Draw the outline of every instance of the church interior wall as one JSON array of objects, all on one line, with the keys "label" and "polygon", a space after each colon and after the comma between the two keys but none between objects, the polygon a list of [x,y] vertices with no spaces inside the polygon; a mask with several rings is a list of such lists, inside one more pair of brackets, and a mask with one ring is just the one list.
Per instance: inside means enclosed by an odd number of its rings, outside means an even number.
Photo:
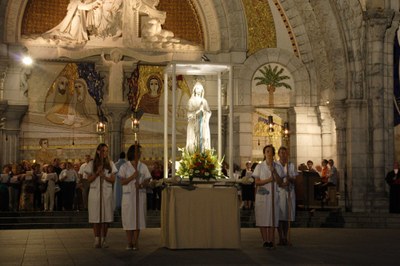
[{"label": "church interior wall", "polygon": [[[348,186],[355,211],[366,209],[366,195],[385,184],[377,184],[378,177],[391,167],[393,158],[400,158],[400,129],[391,127],[392,105],[392,40],[398,25],[398,15],[394,16],[392,25],[385,37],[384,68],[378,75],[383,81],[366,72],[365,62],[373,58],[376,51],[366,51],[368,29],[365,24],[368,18],[363,17],[363,8],[375,8],[374,1],[356,1],[277,1],[271,0],[267,1],[272,11],[275,30],[277,34],[275,46],[261,49],[249,55],[249,26],[245,11],[245,1],[237,0],[229,1],[189,0],[198,21],[202,31],[202,50],[178,53],[168,58],[199,58],[203,52],[213,62],[233,63],[234,67],[234,89],[235,117],[234,138],[235,162],[243,167],[246,160],[260,158],[257,139],[254,134],[254,120],[258,119],[254,113],[259,107],[264,116],[269,113],[288,121],[293,133],[290,137],[291,157],[299,164],[311,159],[318,165],[322,158],[332,158],[338,162],[337,129],[333,114],[339,100],[346,106],[347,120],[344,127],[346,156],[343,163],[336,164],[341,171],[347,171]],[[41,61],[28,73],[12,56],[24,50],[21,40],[21,30],[24,24],[23,16],[28,0],[18,1],[1,0],[0,5],[1,35],[0,62],[0,76],[6,73],[2,100],[7,100],[6,106],[29,106],[27,116],[8,121],[5,129],[0,130],[1,146],[6,152],[0,161],[12,161],[22,158],[33,159],[39,148],[38,141],[46,131],[50,151],[61,157],[75,160],[87,153],[92,153],[98,141],[94,128],[97,117],[95,110],[90,111],[91,122],[83,127],[73,127],[53,124],[45,119],[43,106],[47,91],[65,63],[77,61],[72,56],[64,62]],[[293,89],[289,91],[276,91],[275,100],[287,96],[289,100],[274,108],[270,106],[254,93],[255,87],[253,80],[259,68],[268,64],[283,66],[291,78]],[[144,115],[141,126],[141,136],[146,158],[159,159],[163,157],[162,134],[162,119],[161,115]],[[126,148],[134,141],[129,117],[125,117],[121,129],[112,128],[121,125],[115,122],[111,125],[114,135],[106,134],[107,141],[113,141],[120,130],[121,147]],[[215,146],[217,93],[209,88],[215,87],[215,78],[208,77],[206,83],[206,97],[212,107],[213,115],[211,120],[213,145]],[[79,54],[80,59],[95,61],[108,86],[108,68],[100,65],[100,48],[90,47],[91,51],[85,51]],[[385,118],[374,116],[372,106],[375,94],[367,94],[372,83],[385,89],[380,112]],[[31,49],[54,60],[63,53],[40,46]],[[185,146],[185,122],[179,120],[177,145]],[[394,8],[398,11],[399,1],[380,1],[379,5]],[[106,90],[105,103],[113,103],[113,90]],[[133,50],[128,48],[123,51],[131,53],[125,59],[135,61]],[[133,67],[124,66],[125,77],[132,73]],[[120,104],[129,108],[125,95]],[[156,60],[150,63],[161,65],[166,61]],[[28,95],[24,94],[26,84],[29,88]],[[264,145],[268,141],[263,137],[260,142]],[[224,135],[229,134],[224,123]],[[377,165],[379,170],[373,170],[371,165]],[[225,142],[224,148],[227,153],[229,148]],[[289,31],[293,33],[295,43],[291,38]],[[107,57],[111,46],[105,50]],[[24,75],[28,77],[24,86]],[[119,120],[118,115],[111,120]]]}]

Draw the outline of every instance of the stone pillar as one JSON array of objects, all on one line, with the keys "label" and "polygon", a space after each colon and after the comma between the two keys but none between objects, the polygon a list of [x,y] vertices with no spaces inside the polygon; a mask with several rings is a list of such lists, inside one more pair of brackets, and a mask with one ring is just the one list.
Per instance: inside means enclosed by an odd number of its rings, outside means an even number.
[{"label": "stone pillar", "polygon": [[347,210],[349,210],[348,198],[347,171],[347,167],[346,160],[347,162],[346,149],[346,133],[347,111],[344,102],[335,102],[331,110],[331,113],[334,119],[336,126],[336,130],[337,144],[336,142],[337,158],[335,164],[338,170],[339,176],[339,186],[338,190],[340,194],[339,205],[343,207]]},{"label": "stone pillar", "polygon": [[327,159],[332,158],[332,118],[331,118],[329,109],[325,106],[320,106],[318,109],[320,125],[321,125],[321,129],[322,151],[322,158],[320,159]]},{"label": "stone pillar", "polygon": [[307,160],[312,160],[316,166],[317,165],[320,164],[322,153],[321,130],[318,120],[318,116],[315,107],[294,107],[290,112],[290,120],[291,132],[290,136],[291,156],[295,156],[298,164],[307,162]]},{"label": "stone pillar", "polygon": [[22,121],[22,117],[24,116],[28,109],[28,105],[8,105],[6,109],[3,113],[5,119],[4,128],[2,129],[1,148],[2,146],[1,152],[2,154],[0,163],[3,165],[7,163],[15,163],[20,161],[22,159],[18,156],[20,155],[19,148],[20,150],[19,140],[20,126]]},{"label": "stone pillar", "polygon": [[127,103],[120,104],[105,104],[105,112],[108,119],[109,145],[109,155],[114,161],[118,159],[121,151],[124,151],[122,144],[124,123],[130,114],[129,107]]},{"label": "stone pillar", "polygon": [[7,68],[8,62],[5,60],[0,59],[0,100],[3,100],[4,98],[4,88],[5,80],[7,75],[7,71],[8,67]]},{"label": "stone pillar", "polygon": [[347,205],[350,210],[356,212],[363,212],[367,211],[366,205],[367,185],[369,181],[369,173],[371,170],[369,160],[371,156],[369,152],[368,122],[368,111],[367,102],[364,100],[347,100],[346,103],[347,107],[346,136],[346,160],[347,170],[345,178],[348,178],[344,185],[348,185],[346,190],[348,203]]},{"label": "stone pillar", "polygon": [[387,28],[390,27],[391,20],[393,13],[392,11],[378,10],[368,10],[365,17],[366,21],[367,55],[366,59],[367,81],[368,94],[371,122],[370,120],[371,144],[372,146],[370,152],[372,155],[371,161],[372,185],[369,191],[375,192],[374,199],[378,195],[383,196],[385,189],[384,190],[385,158],[385,143],[386,141],[384,135],[385,128],[384,103],[384,70],[383,61],[384,41]]}]

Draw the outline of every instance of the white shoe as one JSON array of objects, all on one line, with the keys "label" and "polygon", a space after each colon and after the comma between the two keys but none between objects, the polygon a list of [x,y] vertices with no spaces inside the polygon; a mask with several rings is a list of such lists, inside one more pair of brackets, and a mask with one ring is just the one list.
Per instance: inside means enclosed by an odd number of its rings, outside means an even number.
[{"label": "white shoe", "polygon": [[109,247],[107,243],[106,242],[105,237],[102,241],[102,243],[101,247],[104,248],[108,248]]},{"label": "white shoe", "polygon": [[99,237],[95,237],[94,246],[94,248],[101,248],[100,241]]}]

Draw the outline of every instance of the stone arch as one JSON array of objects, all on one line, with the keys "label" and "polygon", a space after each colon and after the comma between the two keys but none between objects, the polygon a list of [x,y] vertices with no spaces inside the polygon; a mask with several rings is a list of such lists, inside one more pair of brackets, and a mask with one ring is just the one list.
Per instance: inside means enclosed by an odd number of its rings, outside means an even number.
[{"label": "stone arch", "polygon": [[208,52],[229,51],[233,50],[237,51],[246,50],[246,39],[247,34],[245,14],[240,0],[234,0],[226,1],[220,0],[216,1],[208,0],[197,0],[195,4],[204,29],[205,50]]},{"label": "stone arch", "polygon": [[25,8],[29,0],[22,0],[20,1],[8,1],[6,9],[2,11],[5,12],[4,17],[4,23],[5,27],[4,28],[5,32],[3,34],[5,43],[17,43],[20,38],[20,30]]},{"label": "stone arch", "polygon": [[263,65],[270,63],[276,63],[286,67],[293,77],[294,85],[294,93],[290,102],[291,102],[293,106],[310,106],[311,102],[311,98],[316,94],[311,89],[316,87],[312,85],[309,74],[304,64],[294,54],[282,49],[276,48],[269,48],[267,49],[261,50],[251,56],[244,62],[243,67],[238,76],[238,88],[241,88],[241,93],[235,93],[238,95],[237,104],[242,105],[251,105],[251,95],[252,79],[256,71]]}]

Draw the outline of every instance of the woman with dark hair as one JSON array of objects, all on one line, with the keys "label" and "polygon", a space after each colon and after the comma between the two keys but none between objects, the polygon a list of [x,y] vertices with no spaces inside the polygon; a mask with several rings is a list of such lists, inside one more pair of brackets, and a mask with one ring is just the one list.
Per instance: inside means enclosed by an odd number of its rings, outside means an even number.
[{"label": "woman with dark hair", "polygon": [[121,166],[118,175],[120,179],[123,191],[121,209],[122,223],[123,228],[126,232],[128,243],[126,249],[131,250],[138,250],[138,241],[140,230],[146,228],[146,188],[148,185],[151,178],[151,174],[149,171],[147,166],[139,160],[141,155],[141,147],[138,145],[131,145],[127,153],[127,157],[128,161]]},{"label": "woman with dark hair", "polygon": [[253,172],[253,176],[255,179],[256,190],[255,203],[255,212],[256,226],[260,227],[260,231],[263,241],[263,247],[268,248],[274,248],[274,231],[279,222],[279,198],[278,186],[282,181],[276,172],[274,162],[275,148],[271,145],[266,145],[263,149],[264,161],[257,165]]},{"label": "woman with dark hair", "polygon": [[93,160],[89,162],[85,169],[85,171],[88,176],[88,182],[90,183],[90,187],[88,199],[88,213],[89,223],[93,223],[93,227],[95,239],[94,248],[105,248],[109,246],[106,243],[106,239],[109,223],[113,222],[113,184],[115,180],[115,176],[117,170],[113,162],[108,158],[108,146],[102,142],[98,146]]},{"label": "woman with dark hair", "polygon": [[255,194],[254,193],[254,183],[251,178],[253,173],[254,167],[252,170],[252,163],[253,162],[250,161],[246,162],[246,168],[242,170],[240,178],[243,180],[244,178],[247,182],[246,183],[242,183],[241,185],[242,193],[243,209],[251,209],[253,206]]}]

